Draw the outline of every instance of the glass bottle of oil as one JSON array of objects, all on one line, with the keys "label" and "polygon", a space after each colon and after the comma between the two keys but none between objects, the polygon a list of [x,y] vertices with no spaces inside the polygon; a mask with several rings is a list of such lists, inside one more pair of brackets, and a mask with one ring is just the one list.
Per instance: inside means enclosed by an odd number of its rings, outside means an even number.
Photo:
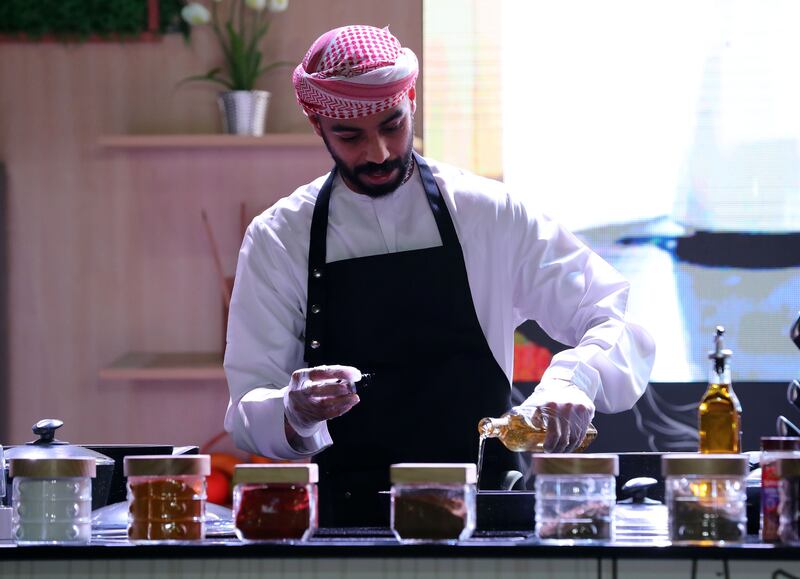
[{"label": "glass bottle of oil", "polygon": [[[547,431],[533,424],[529,418],[516,410],[512,409],[498,418],[483,418],[478,425],[478,431],[481,439],[492,438],[498,438],[508,450],[518,452],[544,452],[543,446]],[[584,438],[575,450],[577,452],[583,451],[593,442],[597,435],[597,429],[590,423]]]},{"label": "glass bottle of oil", "polygon": [[700,403],[698,410],[699,436],[699,452],[704,453],[741,453],[741,405],[732,387],[731,374],[729,361],[733,351],[724,348],[724,328],[718,325],[714,340],[714,350],[708,353],[711,364],[707,389]]}]

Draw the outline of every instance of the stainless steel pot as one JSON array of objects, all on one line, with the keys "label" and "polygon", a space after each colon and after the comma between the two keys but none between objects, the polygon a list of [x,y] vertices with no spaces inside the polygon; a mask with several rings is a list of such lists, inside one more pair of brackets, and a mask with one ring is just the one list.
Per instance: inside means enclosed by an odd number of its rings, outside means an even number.
[{"label": "stainless steel pot", "polygon": [[112,458],[81,446],[73,445],[55,438],[55,431],[63,425],[63,421],[56,419],[46,419],[38,421],[31,429],[39,438],[26,444],[5,448],[6,465],[4,476],[8,483],[5,504],[11,504],[11,480],[8,474],[8,465],[11,460],[17,458],[35,459],[89,457],[94,458],[96,462],[96,477],[92,482],[92,510],[96,509],[106,505],[108,498],[115,462]]}]

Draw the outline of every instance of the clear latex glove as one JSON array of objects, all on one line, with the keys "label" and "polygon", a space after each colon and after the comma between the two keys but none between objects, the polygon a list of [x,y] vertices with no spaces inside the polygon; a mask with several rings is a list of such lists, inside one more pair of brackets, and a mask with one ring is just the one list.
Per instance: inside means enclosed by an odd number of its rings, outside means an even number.
[{"label": "clear latex glove", "polygon": [[595,412],[595,405],[585,392],[577,386],[565,380],[552,379],[540,383],[533,392],[520,406],[516,407],[517,411],[530,419],[534,425],[547,430],[544,445],[545,452],[572,452],[583,439]]},{"label": "clear latex glove", "polygon": [[332,365],[297,370],[293,373],[289,385],[283,390],[284,413],[288,423],[300,437],[307,438],[315,434],[326,420],[340,416],[348,411],[360,400],[353,388],[353,383],[361,379],[362,373],[356,368],[350,366]]}]

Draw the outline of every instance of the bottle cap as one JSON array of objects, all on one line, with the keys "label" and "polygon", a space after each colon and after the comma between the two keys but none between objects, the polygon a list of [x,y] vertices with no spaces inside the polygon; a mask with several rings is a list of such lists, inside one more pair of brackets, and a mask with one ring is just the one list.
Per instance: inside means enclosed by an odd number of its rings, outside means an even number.
[{"label": "bottle cap", "polygon": [[392,483],[407,484],[422,483],[469,484],[475,484],[477,479],[476,465],[472,463],[399,463],[390,466],[390,478]]},{"label": "bottle cap", "polygon": [[96,459],[89,457],[75,457],[73,458],[11,458],[9,462],[9,477],[48,478],[59,478],[96,477]]},{"label": "bottle cap", "polygon": [[612,475],[617,476],[619,471],[618,456],[613,454],[585,454],[581,455],[571,454],[533,454],[532,471],[538,475]]},{"label": "bottle cap", "polygon": [[233,480],[233,485],[244,483],[287,483],[306,484],[318,482],[318,464],[237,464],[234,469]]},{"label": "bottle cap", "polygon": [[124,457],[124,476],[177,476],[188,475],[207,476],[211,473],[210,456],[206,455],[180,455],[176,456],[170,455],[148,455],[128,456]]},{"label": "bottle cap", "polygon": [[800,437],[761,437],[761,451],[791,451],[800,450]]},{"label": "bottle cap", "polygon": [[680,475],[709,475],[732,476],[746,476],[749,471],[749,454],[712,454],[690,453],[677,453],[662,456],[662,472],[663,476]]},{"label": "bottle cap", "polygon": [[721,326],[716,326],[714,341],[714,350],[709,351],[708,356],[709,359],[722,360],[731,357],[733,353],[732,350],[724,348],[724,337],[725,329]]}]

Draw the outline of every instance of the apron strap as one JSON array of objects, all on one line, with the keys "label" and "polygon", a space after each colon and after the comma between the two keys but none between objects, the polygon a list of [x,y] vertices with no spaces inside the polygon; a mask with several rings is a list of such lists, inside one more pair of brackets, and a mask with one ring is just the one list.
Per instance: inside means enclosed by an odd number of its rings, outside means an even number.
[{"label": "apron strap", "polygon": [[414,152],[414,159],[419,169],[420,175],[425,192],[439,231],[443,246],[451,249],[458,248],[461,255],[461,248],[451,216],[445,204],[444,198],[432,173],[431,169],[421,156]]},{"label": "apron strap", "polygon": [[321,358],[323,351],[323,329],[322,316],[327,305],[326,300],[324,279],[327,250],[327,233],[328,215],[332,186],[337,172],[335,166],[320,190],[314,208],[310,230],[306,315],[304,359],[309,367],[320,365],[315,361]]}]

